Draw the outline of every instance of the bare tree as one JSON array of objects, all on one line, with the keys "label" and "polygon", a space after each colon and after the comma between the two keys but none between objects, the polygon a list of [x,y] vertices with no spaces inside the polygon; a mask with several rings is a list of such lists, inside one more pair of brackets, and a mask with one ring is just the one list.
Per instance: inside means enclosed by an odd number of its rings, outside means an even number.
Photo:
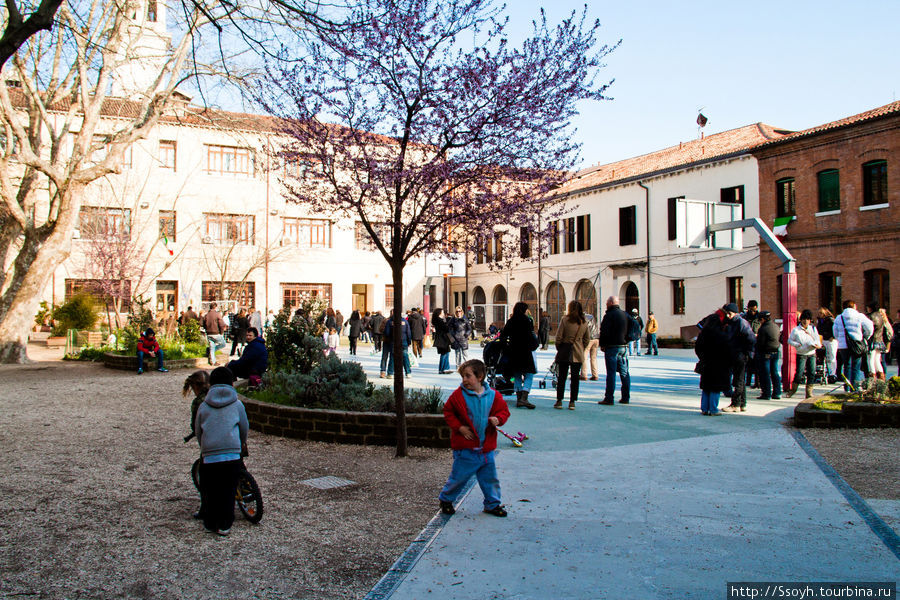
[{"label": "bare tree", "polygon": [[[50,31],[54,21],[54,17],[63,0],[42,0],[36,8],[30,3],[20,3],[15,0],[6,0],[5,5],[6,10],[4,15],[6,20],[0,40],[0,69],[9,60],[30,37],[41,31]],[[23,13],[24,12],[29,15],[24,18]]]},{"label": "bare tree", "polygon": [[[26,344],[29,327],[41,294],[56,266],[70,254],[72,233],[88,186],[99,178],[120,171],[126,150],[136,141],[147,136],[171,102],[176,87],[192,74],[185,69],[195,39],[215,4],[197,5],[179,21],[174,39],[154,28],[138,1],[112,2],[96,1],[61,5],[57,15],[58,25],[52,32],[33,35],[2,72],[5,84],[0,86],[0,267],[0,362],[26,362]],[[149,57],[140,50],[156,34],[158,53]],[[112,88],[121,90],[119,98],[109,95]]]},{"label": "bare tree", "polygon": [[[609,46],[596,47],[597,23],[586,25],[574,15],[551,29],[543,17],[534,24],[534,34],[517,50],[508,46],[500,13],[488,0],[360,0],[351,12],[348,29],[324,36],[308,49],[312,59],[302,63],[280,63],[269,72],[269,86],[258,100],[284,119],[284,129],[297,143],[285,153],[287,159],[307,165],[307,176],[288,183],[294,199],[319,213],[348,215],[360,221],[391,268],[394,288],[394,330],[400,331],[404,266],[426,251],[448,251],[447,231],[459,226],[475,234],[465,239],[483,240],[510,226],[533,228],[533,205],[564,179],[577,157],[578,146],[569,139],[570,125],[578,101],[602,99],[606,85],[596,85],[593,79]],[[406,429],[402,370],[396,368],[394,384],[397,425],[397,456],[406,456]],[[384,238],[376,223],[388,223],[391,236]],[[400,357],[401,341],[395,335],[394,354]],[[317,116],[327,115],[339,124],[327,124]]]}]

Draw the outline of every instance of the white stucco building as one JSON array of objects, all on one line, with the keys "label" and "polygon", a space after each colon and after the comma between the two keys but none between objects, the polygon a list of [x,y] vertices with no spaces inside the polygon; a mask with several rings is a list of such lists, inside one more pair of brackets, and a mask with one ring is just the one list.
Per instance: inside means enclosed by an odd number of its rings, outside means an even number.
[{"label": "white stucco building", "polygon": [[469,269],[468,290],[464,279],[454,279],[454,291],[475,306],[480,328],[486,323],[503,319],[514,302],[527,301],[534,315],[538,306],[548,309],[555,327],[569,300],[580,299],[588,312],[601,315],[607,296],[619,295],[623,308],[637,308],[644,320],[651,309],[660,323],[660,337],[676,337],[725,302],[743,303],[759,296],[759,238],[752,230],[742,233],[742,249],[722,249],[732,234],[719,234],[718,249],[685,248],[684,204],[678,200],[699,201],[693,206],[731,204],[736,218],[758,216],[758,169],[749,149],[786,133],[758,123],[695,140],[653,153],[580,171],[560,192],[568,216],[558,221],[548,256],[520,262],[510,270],[491,270],[485,257],[476,257]]}]

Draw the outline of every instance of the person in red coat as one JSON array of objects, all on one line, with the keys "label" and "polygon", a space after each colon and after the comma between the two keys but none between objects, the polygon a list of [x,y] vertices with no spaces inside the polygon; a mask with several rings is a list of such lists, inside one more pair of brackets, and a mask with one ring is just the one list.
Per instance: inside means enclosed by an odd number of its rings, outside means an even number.
[{"label": "person in red coat", "polygon": [[501,394],[485,385],[486,367],[481,360],[469,360],[461,364],[458,371],[462,378],[462,385],[451,394],[444,407],[444,417],[451,430],[451,447],[453,451],[453,463],[450,476],[439,495],[441,512],[450,515],[455,513],[454,503],[462,492],[469,479],[475,475],[484,495],[484,512],[503,518],[508,515],[501,502],[501,491],[495,463],[494,453],[497,443],[497,428],[505,423],[510,415],[508,407]]},{"label": "person in red coat", "polygon": [[168,370],[164,368],[163,353],[155,337],[155,333],[152,328],[148,328],[145,332],[142,333],[137,343],[137,349],[138,367],[137,374],[142,374],[144,371],[144,355],[157,358],[157,370],[161,372],[167,372]]}]

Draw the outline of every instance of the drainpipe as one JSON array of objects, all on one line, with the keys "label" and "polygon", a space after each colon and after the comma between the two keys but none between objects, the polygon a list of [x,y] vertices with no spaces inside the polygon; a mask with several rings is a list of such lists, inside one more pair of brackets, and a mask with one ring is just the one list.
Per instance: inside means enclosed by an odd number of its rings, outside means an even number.
[{"label": "drainpipe", "polygon": [[647,282],[647,298],[646,307],[647,315],[652,310],[651,297],[651,273],[650,226],[650,207],[649,188],[640,181],[637,184],[645,190],[645,202],[646,224],[646,260]]}]

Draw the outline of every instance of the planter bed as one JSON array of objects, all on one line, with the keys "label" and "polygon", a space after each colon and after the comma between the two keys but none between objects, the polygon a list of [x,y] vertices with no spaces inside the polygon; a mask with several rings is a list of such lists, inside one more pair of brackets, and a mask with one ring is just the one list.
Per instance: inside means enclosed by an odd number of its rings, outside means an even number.
[{"label": "planter bed", "polygon": [[874,427],[900,427],[900,404],[885,404],[862,402],[846,402],[842,404],[841,411],[822,410],[814,407],[815,402],[822,399],[814,397],[803,401],[795,407],[794,416],[794,426],[799,428],[810,427],[836,428],[841,427],[869,428]]},{"label": "planter bed", "polygon": [[[137,356],[122,355],[111,353],[104,353],[103,358],[103,363],[105,367],[122,370],[129,370],[137,372]],[[208,360],[204,357],[199,358],[177,359],[165,359],[164,364],[167,369],[196,368],[209,368]],[[145,367],[149,370],[155,370],[156,358],[145,358]]]},{"label": "planter bed", "polygon": [[[241,395],[251,428],[266,434],[305,440],[346,444],[391,446],[396,444],[396,416],[392,413],[373,413],[294,407],[261,402]],[[408,414],[407,419],[408,444],[412,446],[450,448],[450,430],[442,415],[418,414]]]}]

